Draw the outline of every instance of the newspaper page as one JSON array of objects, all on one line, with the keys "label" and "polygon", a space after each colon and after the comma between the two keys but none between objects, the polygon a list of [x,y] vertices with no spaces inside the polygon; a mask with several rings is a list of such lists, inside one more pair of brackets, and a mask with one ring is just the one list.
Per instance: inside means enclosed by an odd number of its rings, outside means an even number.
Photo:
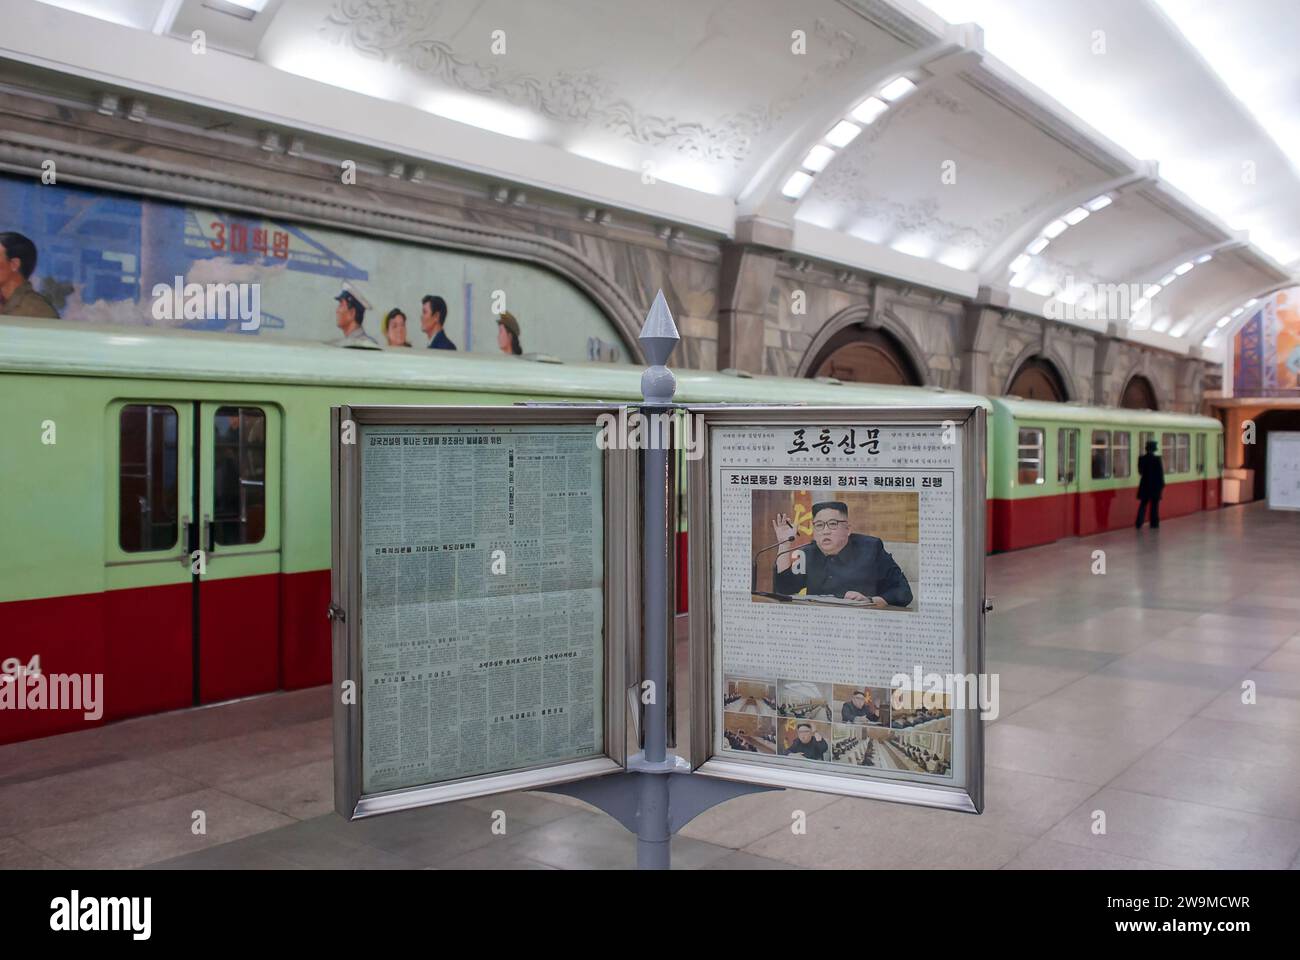
[{"label": "newspaper page", "polygon": [[953,423],[916,425],[816,424],[713,427],[711,432],[714,637],[716,754],[724,758],[819,768],[838,773],[964,786],[964,710],[954,713],[951,693],[922,684],[922,677],[953,674],[964,663],[963,610],[963,434]]},{"label": "newspaper page", "polygon": [[592,427],[557,425],[519,426],[364,426],[360,432],[362,484],[362,620],[361,627],[362,791],[370,793],[601,755],[603,751],[603,465]]}]

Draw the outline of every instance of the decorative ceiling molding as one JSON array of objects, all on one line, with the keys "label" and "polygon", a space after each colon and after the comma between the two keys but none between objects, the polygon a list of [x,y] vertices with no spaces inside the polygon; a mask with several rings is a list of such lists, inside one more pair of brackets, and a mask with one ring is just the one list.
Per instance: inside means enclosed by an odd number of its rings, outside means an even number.
[{"label": "decorative ceiling molding", "polygon": [[507,71],[496,65],[485,65],[458,55],[450,43],[433,35],[444,0],[336,0],[318,33],[329,42],[348,46],[361,55],[400,68],[410,70],[462,92],[499,99],[530,110],[558,123],[601,130],[643,146],[668,148],[694,160],[741,165],[749,158],[757,140],[772,129],[790,110],[859,54],[861,45],[855,36],[819,17],[813,26],[830,55],[804,76],[796,90],[765,105],[710,118],[685,119],[643,112],[617,93],[617,84],[593,70],[563,70],[547,77]]}]

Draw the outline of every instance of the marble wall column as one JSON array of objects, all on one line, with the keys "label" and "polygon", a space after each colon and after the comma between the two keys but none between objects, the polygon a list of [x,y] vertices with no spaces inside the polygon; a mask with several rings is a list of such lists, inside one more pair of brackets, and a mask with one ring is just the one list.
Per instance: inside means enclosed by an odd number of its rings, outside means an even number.
[{"label": "marble wall column", "polygon": [[772,307],[772,292],[781,257],[776,251],[753,244],[726,242],[721,245],[721,260],[719,268],[717,368],[722,369],[734,368],[756,374],[764,373],[765,347],[768,329],[777,327],[777,319]]}]

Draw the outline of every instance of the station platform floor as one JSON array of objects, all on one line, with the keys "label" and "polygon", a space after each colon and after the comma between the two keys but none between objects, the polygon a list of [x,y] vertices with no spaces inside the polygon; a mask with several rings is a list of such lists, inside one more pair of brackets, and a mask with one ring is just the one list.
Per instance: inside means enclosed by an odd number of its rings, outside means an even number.
[{"label": "station platform floor", "polygon": [[[1271,512],[1258,504],[1165,521],[1159,531],[1122,531],[989,558],[986,579],[996,607],[988,620],[987,669],[1000,675],[1000,716],[987,726],[986,811],[975,816],[804,792],[771,792],[733,800],[698,817],[672,842],[675,868],[1300,868],[1300,513]],[[0,747],[0,868],[623,868],[635,865],[635,838],[612,819],[572,798],[521,792],[347,823],[332,812],[332,750],[327,687],[118,723],[91,731]],[[491,832],[493,810],[506,811],[506,835]],[[792,834],[792,811],[807,813],[807,833]],[[1105,551],[1105,575],[1092,573],[1096,550]],[[1105,813],[1105,834],[1093,833],[1094,811]],[[1243,681],[1255,684],[1255,703],[1243,703]],[[191,830],[199,810],[205,812],[206,834]]]}]

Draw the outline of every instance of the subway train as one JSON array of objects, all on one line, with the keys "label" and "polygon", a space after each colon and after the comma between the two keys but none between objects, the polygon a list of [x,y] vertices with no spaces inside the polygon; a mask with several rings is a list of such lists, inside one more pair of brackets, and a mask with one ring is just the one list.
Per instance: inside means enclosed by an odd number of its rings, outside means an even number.
[{"label": "subway train", "polygon": [[[507,404],[523,400],[634,401],[640,398],[640,367],[593,363],[553,363],[438,351],[359,351],[309,343],[270,343],[240,336],[11,319],[0,326],[0,491],[0,639],[0,669],[35,666],[48,674],[103,674],[105,694],[102,717],[53,710],[0,712],[0,744],[50,735],[124,718],[328,682],[331,668],[327,610],[330,575],[329,408],[336,404]],[[986,521],[993,549],[1009,549],[1132,523],[1136,455],[1143,435],[1154,434],[1172,465],[1165,515],[1217,507],[1219,470],[1205,455],[1220,426],[1208,418],[987,398],[935,389],[679,371],[677,400],[687,402],[797,403],[827,405],[983,406],[989,417]],[[204,575],[193,576],[188,552],[201,545],[207,553]],[[679,544],[679,597],[685,602],[685,548]],[[1092,450],[1092,471],[1078,458]],[[1058,466],[1065,449],[1070,470]]]}]

